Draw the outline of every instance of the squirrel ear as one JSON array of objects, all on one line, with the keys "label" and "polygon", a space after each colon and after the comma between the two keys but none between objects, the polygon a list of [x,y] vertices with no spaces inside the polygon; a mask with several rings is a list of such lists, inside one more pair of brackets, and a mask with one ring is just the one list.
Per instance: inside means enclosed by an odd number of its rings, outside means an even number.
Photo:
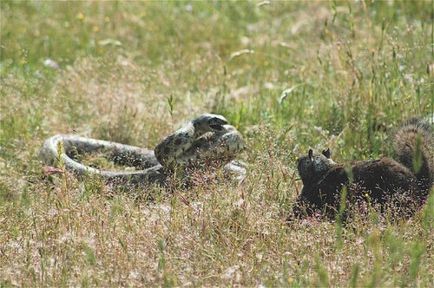
[{"label": "squirrel ear", "polygon": [[312,159],[313,155],[313,150],[311,149],[309,149],[308,154],[309,159]]},{"label": "squirrel ear", "polygon": [[331,153],[330,148],[326,148],[328,149],[322,151],[322,153],[326,158],[330,158],[331,157]]}]

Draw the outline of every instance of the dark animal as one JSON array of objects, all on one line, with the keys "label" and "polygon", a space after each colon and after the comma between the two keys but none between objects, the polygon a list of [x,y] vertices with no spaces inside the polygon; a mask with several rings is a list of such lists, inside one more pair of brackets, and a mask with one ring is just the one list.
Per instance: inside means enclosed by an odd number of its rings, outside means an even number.
[{"label": "dark animal", "polygon": [[329,149],[316,156],[310,148],[308,155],[298,159],[298,169],[303,185],[302,191],[296,201],[290,219],[317,216],[335,220],[338,214],[347,220],[350,210],[355,209],[359,211],[368,207],[378,207],[381,212],[389,211],[394,216],[410,217],[424,204],[433,186],[434,172],[434,156],[433,149],[434,145],[433,128],[428,122],[418,119],[411,119],[398,129],[393,139],[396,160],[386,157],[376,160],[361,161],[355,162],[348,166],[335,163],[331,158],[331,153]]}]

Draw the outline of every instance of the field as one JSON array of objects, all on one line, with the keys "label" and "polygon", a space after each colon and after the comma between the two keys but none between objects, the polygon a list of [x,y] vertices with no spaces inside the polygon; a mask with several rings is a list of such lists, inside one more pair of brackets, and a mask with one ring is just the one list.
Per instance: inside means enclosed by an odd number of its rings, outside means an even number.
[{"label": "field", "polygon": [[[79,286],[87,287],[148,286],[216,286],[285,287],[329,286],[362,287],[434,287],[434,197],[432,192],[424,210],[408,221],[390,222],[373,213],[370,218],[344,227],[338,223],[308,222],[284,223],[302,186],[295,169],[296,159],[311,147],[318,150],[330,146],[335,160],[345,163],[355,159],[369,159],[392,154],[390,135],[400,122],[412,116],[428,115],[434,111],[434,66],[433,1],[370,1],[236,2],[232,1],[182,2],[85,2],[12,1],[2,0],[1,4],[0,110],[0,287]],[[244,134],[248,149],[239,157],[249,164],[248,177],[239,185],[227,181],[199,182],[193,188],[168,191],[154,187],[122,191],[111,189],[95,178],[79,180],[69,173],[47,176],[37,153],[46,137],[59,133],[72,133],[150,148],[185,121],[204,112],[222,114]]]}]

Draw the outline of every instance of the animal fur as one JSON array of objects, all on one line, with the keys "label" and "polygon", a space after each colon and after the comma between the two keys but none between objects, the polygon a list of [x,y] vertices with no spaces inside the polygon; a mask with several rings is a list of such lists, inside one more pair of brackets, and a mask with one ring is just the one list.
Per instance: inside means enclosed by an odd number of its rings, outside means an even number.
[{"label": "animal fur", "polygon": [[[434,156],[433,152],[434,140],[432,127],[428,123],[418,119],[411,119],[398,129],[393,139],[396,160],[386,157],[376,160],[361,161],[355,162],[348,167],[335,163],[331,158],[329,148],[318,155],[314,155],[313,151],[309,150],[309,154],[298,159],[298,170],[304,186],[301,193],[295,203],[290,219],[316,215],[325,217],[334,220],[340,211],[344,217],[348,216],[349,207],[365,207],[369,204],[375,207],[379,207],[381,212],[391,208],[395,215],[406,217],[410,216],[422,206],[433,187],[434,171]],[[342,191],[347,191],[344,200]]]}]

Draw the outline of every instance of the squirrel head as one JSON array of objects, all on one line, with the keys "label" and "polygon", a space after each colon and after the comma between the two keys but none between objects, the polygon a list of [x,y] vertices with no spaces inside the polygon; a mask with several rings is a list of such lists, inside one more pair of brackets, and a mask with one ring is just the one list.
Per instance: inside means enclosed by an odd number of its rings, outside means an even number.
[{"label": "squirrel head", "polygon": [[297,161],[297,166],[299,174],[304,185],[314,184],[318,182],[336,163],[331,159],[331,153],[330,148],[323,150],[321,154],[314,154],[313,150],[309,148],[308,155],[300,157]]}]

